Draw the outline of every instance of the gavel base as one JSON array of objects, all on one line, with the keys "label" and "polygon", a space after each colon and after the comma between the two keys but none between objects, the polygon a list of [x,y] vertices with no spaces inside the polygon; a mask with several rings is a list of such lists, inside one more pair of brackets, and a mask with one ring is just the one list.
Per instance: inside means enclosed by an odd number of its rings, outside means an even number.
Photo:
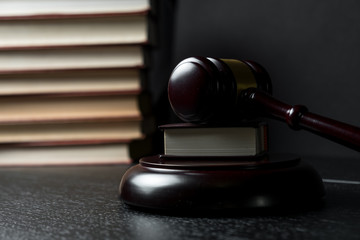
[{"label": "gavel base", "polygon": [[218,211],[260,209],[290,209],[294,210],[318,204],[324,199],[325,192],[322,180],[316,170],[296,157],[287,155],[264,155],[256,158],[248,157],[176,157],[157,155],[141,159],[139,164],[132,167],[126,172],[121,181],[119,191],[120,198],[128,205],[147,209],[178,211],[184,212],[205,211],[213,210]]}]

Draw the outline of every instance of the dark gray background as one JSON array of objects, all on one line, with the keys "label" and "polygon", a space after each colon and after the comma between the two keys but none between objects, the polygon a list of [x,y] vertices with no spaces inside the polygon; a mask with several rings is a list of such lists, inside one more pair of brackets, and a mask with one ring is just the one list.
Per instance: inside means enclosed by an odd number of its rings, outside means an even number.
[{"label": "dark gray background", "polygon": [[[182,59],[192,56],[207,56],[223,58],[245,59],[257,61],[267,69],[272,79],[275,97],[290,104],[304,104],[313,112],[358,126],[360,125],[360,114],[359,109],[360,95],[358,91],[360,84],[360,1],[354,0],[270,0],[182,0],[174,2],[174,8],[172,34],[168,41],[174,40],[172,46],[167,52],[171,53],[170,70]],[[313,155],[332,155],[348,157],[358,157],[359,153],[304,131],[294,131],[290,129],[283,123],[270,121],[270,146],[272,152],[287,152],[296,153],[302,156]],[[164,86],[164,83],[157,82],[157,87]],[[168,69],[164,67],[164,71],[168,74]]]}]

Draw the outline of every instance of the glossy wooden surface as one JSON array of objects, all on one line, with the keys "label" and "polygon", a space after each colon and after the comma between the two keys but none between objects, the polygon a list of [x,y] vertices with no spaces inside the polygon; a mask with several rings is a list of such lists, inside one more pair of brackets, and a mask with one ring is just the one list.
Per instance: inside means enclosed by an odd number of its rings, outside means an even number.
[{"label": "glossy wooden surface", "polygon": [[299,105],[292,106],[275,99],[265,92],[252,88],[244,91],[241,98],[251,104],[261,112],[286,122],[290,127],[296,130],[305,129],[351,148],[360,152],[360,128],[325,117],[309,112],[305,106]]},{"label": "glossy wooden surface", "polygon": [[[168,86],[168,97],[173,110],[181,120],[199,123],[203,123],[211,121],[222,122],[225,118],[227,122],[239,120],[238,115],[243,115],[241,110],[234,111],[236,108],[238,96],[238,87],[234,76],[231,70],[222,60],[214,58],[196,57],[192,57],[184,60],[176,66],[171,75]],[[253,62],[242,61],[247,66],[248,70],[253,72],[258,88],[270,93],[272,90],[270,81],[265,70],[259,65]]]},{"label": "glossy wooden surface", "polygon": [[127,171],[123,177],[120,186],[120,198],[129,205],[148,209],[154,209],[188,213],[207,211],[215,211],[219,212],[236,211],[244,212],[251,211],[264,211],[276,209],[301,209],[319,204],[325,195],[324,187],[320,176],[312,167],[300,161],[300,159],[294,156],[266,155],[259,159],[247,158],[232,158],[220,157],[208,158],[152,156],[141,159],[140,163]]}]

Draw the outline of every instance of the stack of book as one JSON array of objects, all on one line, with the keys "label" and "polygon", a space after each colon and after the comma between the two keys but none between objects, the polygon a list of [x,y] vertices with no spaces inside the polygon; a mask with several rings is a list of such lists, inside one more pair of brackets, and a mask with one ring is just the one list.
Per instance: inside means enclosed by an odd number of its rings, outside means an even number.
[{"label": "stack of book", "polygon": [[5,0],[0,3],[0,166],[30,165],[98,164],[128,163],[146,153],[152,141],[146,141],[146,135],[151,132],[151,106],[149,99],[144,92],[144,85],[147,80],[143,70],[148,66],[145,47],[151,45],[153,40],[151,27],[151,5],[149,0],[56,0],[52,1],[32,0]]}]

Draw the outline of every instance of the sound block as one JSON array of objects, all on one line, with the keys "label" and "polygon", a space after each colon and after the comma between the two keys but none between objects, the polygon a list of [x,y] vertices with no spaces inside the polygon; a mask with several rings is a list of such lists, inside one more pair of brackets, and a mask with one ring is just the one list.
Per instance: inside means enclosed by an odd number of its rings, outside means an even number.
[{"label": "sound block", "polygon": [[138,164],[132,167],[124,174],[119,187],[119,196],[127,205],[149,209],[185,211],[233,210],[275,208],[285,208],[296,209],[319,203],[324,199],[325,192],[322,180],[316,170],[297,157],[289,155],[265,155],[257,157],[176,157],[161,155],[142,158]]}]

